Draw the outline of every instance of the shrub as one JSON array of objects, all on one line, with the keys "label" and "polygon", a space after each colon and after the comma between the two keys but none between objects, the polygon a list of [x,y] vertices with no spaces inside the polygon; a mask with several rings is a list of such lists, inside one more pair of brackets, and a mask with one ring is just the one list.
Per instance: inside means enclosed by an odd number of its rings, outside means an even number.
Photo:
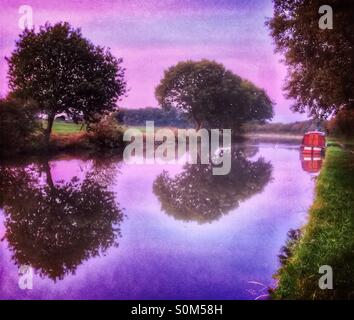
[{"label": "shrub", "polygon": [[109,114],[111,115],[104,116],[97,124],[93,124],[90,128],[91,133],[90,134],[90,141],[95,145],[100,148],[123,148],[123,128],[119,124],[114,114]]},{"label": "shrub", "polygon": [[50,148],[55,151],[66,150],[84,149],[87,150],[93,149],[93,147],[90,142],[90,135],[86,132],[77,132],[79,133],[61,134],[51,134]]},{"label": "shrub", "polygon": [[35,117],[37,108],[34,103],[26,103],[18,99],[9,98],[5,100],[0,100],[0,155],[19,152],[23,152],[40,147],[41,139],[41,134],[38,122],[37,122]]}]

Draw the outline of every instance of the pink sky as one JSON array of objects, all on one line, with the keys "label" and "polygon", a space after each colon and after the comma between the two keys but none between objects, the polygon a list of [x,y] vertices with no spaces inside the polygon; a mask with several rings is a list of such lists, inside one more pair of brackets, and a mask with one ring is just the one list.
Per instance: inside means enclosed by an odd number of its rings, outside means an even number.
[{"label": "pink sky", "polygon": [[108,47],[116,57],[122,57],[130,90],[127,97],[119,105],[123,107],[134,108],[157,105],[154,95],[154,89],[162,77],[165,69],[179,61],[188,59],[197,60],[204,58],[218,61],[239,75],[252,81],[257,85],[265,89],[270,96],[276,103],[274,121],[290,122],[304,119],[304,115],[294,114],[289,109],[291,102],[285,99],[281,89],[286,73],[285,66],[278,61],[282,58],[274,54],[272,40],[267,29],[264,25],[265,19],[272,16],[272,0],[258,0],[254,1],[240,0],[173,0],[157,1],[119,0],[93,1],[83,0],[37,1],[2,0],[0,19],[0,91],[3,96],[7,91],[6,71],[7,67],[4,57],[9,56],[20,31],[18,21],[21,15],[17,12],[22,4],[31,5],[33,12],[33,22],[36,27],[47,22],[69,21],[74,27],[80,27],[84,36],[90,39],[93,43]]}]

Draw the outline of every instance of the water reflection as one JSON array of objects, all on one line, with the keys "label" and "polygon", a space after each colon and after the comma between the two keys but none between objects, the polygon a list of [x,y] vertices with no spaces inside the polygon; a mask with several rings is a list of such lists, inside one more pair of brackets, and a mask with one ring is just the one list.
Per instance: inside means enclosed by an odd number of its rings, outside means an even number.
[{"label": "water reflection", "polygon": [[[272,275],[279,269],[278,255],[288,230],[301,227],[307,220],[307,208],[312,204],[314,181],[311,176],[302,170],[297,149],[288,144],[263,144],[255,146],[245,145],[232,146],[235,151],[230,177],[212,176],[210,169],[203,166],[185,167],[179,164],[157,165],[127,165],[114,155],[96,154],[83,154],[57,155],[48,162],[43,159],[25,159],[22,163],[0,162],[0,238],[6,236],[0,244],[0,299],[215,299],[254,299],[264,293],[262,289],[273,285]],[[18,290],[18,264],[31,264],[37,271],[33,284],[33,290]],[[160,196],[166,198],[166,207],[170,198],[176,216],[171,216],[162,211],[159,196],[152,191],[164,169],[168,171],[168,180],[159,186],[166,188]],[[190,200],[177,206],[172,194],[167,192],[176,192],[181,201]],[[184,192],[165,183],[173,181],[185,188]],[[105,257],[89,258],[104,252]],[[208,197],[214,206],[204,204]],[[194,193],[195,199],[189,198],[188,192]],[[182,218],[196,221],[183,223]],[[190,180],[195,189],[186,185]],[[238,209],[229,211],[242,202]],[[124,206],[124,220],[121,210]],[[55,282],[50,279],[64,279]],[[56,203],[58,198],[62,205]]]},{"label": "water reflection", "polygon": [[154,193],[160,201],[162,210],[178,220],[191,221],[196,221],[201,224],[219,219],[221,216],[238,207],[240,202],[245,200],[262,191],[263,189],[271,179],[272,167],[271,163],[266,161],[262,157],[255,161],[248,160],[246,156],[254,156],[258,150],[254,148],[239,149],[232,148],[232,153],[231,172],[227,175],[212,175],[212,165],[185,165],[183,172],[172,177],[165,171],[157,177],[154,183],[153,188]]},{"label": "water reflection", "polygon": [[308,154],[301,152],[300,153],[300,158],[302,169],[307,172],[313,174],[319,173],[321,169],[323,162],[323,155],[319,153],[320,154],[314,154],[312,153]]},{"label": "water reflection", "polygon": [[104,253],[110,246],[118,246],[117,240],[120,235],[120,224],[123,219],[123,214],[114,197],[114,193],[108,190],[107,181],[102,177],[113,177],[112,170],[100,168],[101,175],[96,174],[95,166],[92,166],[92,170],[85,171],[83,177],[74,176],[67,181],[54,182],[52,176],[50,165],[46,160],[35,164],[24,164],[13,166],[0,166],[0,206],[4,208],[6,233],[4,237],[7,241],[12,252],[12,258],[18,266],[23,265],[30,265],[42,276],[48,277],[54,280],[62,279],[69,274],[73,274],[79,265],[88,259]]}]

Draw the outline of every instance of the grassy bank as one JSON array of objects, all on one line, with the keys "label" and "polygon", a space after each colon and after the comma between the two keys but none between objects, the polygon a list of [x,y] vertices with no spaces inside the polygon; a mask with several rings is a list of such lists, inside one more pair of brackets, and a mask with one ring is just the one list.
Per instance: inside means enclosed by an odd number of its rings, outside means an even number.
[{"label": "grassy bank", "polygon": [[[289,257],[283,265],[276,276],[279,282],[277,288],[273,293],[274,299],[354,299],[354,166],[354,154],[338,147],[330,147],[327,151],[325,163],[317,182],[315,201],[309,212],[309,221],[302,231],[303,236],[289,247],[290,253]],[[333,269],[334,290],[320,290],[318,283],[320,276],[319,267],[323,265],[330,265]]]},{"label": "grassy bank", "polygon": [[104,151],[110,149],[119,150],[121,151],[124,146],[122,135],[123,135],[123,129],[114,123],[108,123],[108,121],[103,121],[95,125],[95,130],[88,132],[86,130],[86,125],[71,123],[73,122],[54,121],[49,146],[46,144],[43,129],[46,128],[46,121],[44,120],[39,124],[42,128],[37,127],[28,143],[24,146],[18,147],[15,143],[12,148],[8,148],[3,152],[0,153],[0,158],[8,158],[22,154],[29,155],[54,154],[62,152],[91,151],[89,152]]}]

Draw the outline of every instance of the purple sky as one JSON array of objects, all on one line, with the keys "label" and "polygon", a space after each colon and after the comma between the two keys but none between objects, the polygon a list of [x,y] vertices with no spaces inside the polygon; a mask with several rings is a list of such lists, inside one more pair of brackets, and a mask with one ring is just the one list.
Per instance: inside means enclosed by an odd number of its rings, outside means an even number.
[{"label": "purple sky", "polygon": [[112,53],[117,57],[122,57],[130,90],[127,97],[119,105],[124,107],[133,108],[157,105],[154,95],[154,89],[162,77],[165,69],[179,61],[189,59],[198,60],[204,58],[216,60],[243,77],[252,81],[257,85],[264,88],[276,104],[275,108],[276,114],[274,120],[286,122],[304,119],[302,115],[292,113],[289,109],[291,102],[285,99],[281,89],[286,73],[285,66],[278,61],[282,58],[274,54],[272,40],[267,29],[264,25],[265,19],[272,16],[272,0],[163,0],[108,0],[104,1],[74,0],[26,0],[2,0],[0,15],[0,91],[3,96],[7,91],[6,72],[7,68],[4,57],[9,55],[20,32],[18,21],[21,16],[18,12],[20,5],[31,5],[33,12],[33,22],[36,27],[48,21],[52,23],[60,21],[68,21],[75,27],[81,27],[83,35],[94,43],[111,48]]}]

